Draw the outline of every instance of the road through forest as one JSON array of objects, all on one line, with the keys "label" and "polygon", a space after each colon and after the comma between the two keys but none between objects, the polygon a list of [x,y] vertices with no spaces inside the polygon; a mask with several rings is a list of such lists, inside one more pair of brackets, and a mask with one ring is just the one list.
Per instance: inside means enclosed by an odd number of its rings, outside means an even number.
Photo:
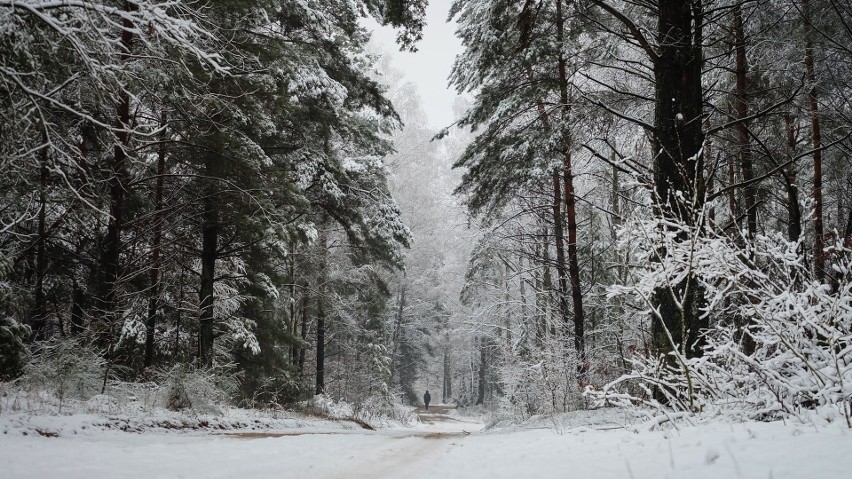
[{"label": "road through forest", "polygon": [[[342,436],[348,436],[343,443],[348,449],[336,450],[333,446],[325,448],[329,453],[326,459],[315,464],[309,464],[302,476],[297,473],[295,477],[340,478],[396,478],[425,477],[427,471],[437,464],[455,448],[462,446],[464,440],[485,426],[474,418],[452,416],[453,407],[445,405],[432,405],[428,411],[421,406],[416,410],[420,423],[417,427],[374,431],[319,432],[249,433],[224,434],[229,437],[249,440],[266,439],[281,439],[282,450],[286,450],[288,443],[308,441],[315,439],[324,440],[329,445],[336,444]],[[359,447],[366,443],[370,445],[365,448]]]},{"label": "road through forest", "polygon": [[565,478],[574,477],[655,479],[672,478],[695,479],[741,478],[806,479],[847,479],[852,468],[852,433],[841,423],[818,427],[782,423],[710,423],[690,425],[689,420],[667,430],[631,425],[619,410],[579,411],[553,418],[541,417],[521,428],[482,430],[483,424],[475,419],[460,416],[445,407],[437,406],[419,412],[420,422],[416,427],[375,430],[330,428],[318,422],[272,433],[217,433],[148,431],[135,433],[79,427],[52,438],[34,434],[24,436],[0,429],[0,479],[329,479],[376,478],[434,479]]},{"label": "road through forest", "polygon": [[421,407],[417,411],[421,426],[413,429],[392,431],[387,442],[379,444],[377,449],[371,454],[353,458],[353,463],[339,474],[332,474],[332,477],[381,478],[397,478],[424,477],[434,464],[438,463],[454,449],[463,446],[463,442],[472,434],[480,430],[484,426],[473,419],[449,416],[452,407],[441,405],[432,405],[428,411]]}]

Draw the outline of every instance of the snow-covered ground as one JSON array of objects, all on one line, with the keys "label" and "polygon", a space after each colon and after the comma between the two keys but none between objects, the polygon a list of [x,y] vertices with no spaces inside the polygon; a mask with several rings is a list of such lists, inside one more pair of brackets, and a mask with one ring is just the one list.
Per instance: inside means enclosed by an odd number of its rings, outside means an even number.
[{"label": "snow-covered ground", "polygon": [[[210,428],[176,431],[161,427],[139,428],[144,432],[128,432],[97,426],[97,416],[42,416],[0,415],[0,478],[120,478],[137,479],[174,478],[431,478],[514,478],[547,477],[724,479],[729,478],[848,478],[852,469],[852,432],[840,422],[799,425],[788,423],[732,423],[707,421],[693,425],[679,421],[676,428],[650,430],[649,423],[636,427],[634,418],[616,410],[584,412],[530,422],[521,427],[483,429],[481,422],[435,407],[417,426],[368,431],[349,423],[304,417],[284,419],[277,423],[257,423],[258,429],[243,428],[241,432],[216,432]],[[40,433],[35,430],[55,432],[59,437]]]}]

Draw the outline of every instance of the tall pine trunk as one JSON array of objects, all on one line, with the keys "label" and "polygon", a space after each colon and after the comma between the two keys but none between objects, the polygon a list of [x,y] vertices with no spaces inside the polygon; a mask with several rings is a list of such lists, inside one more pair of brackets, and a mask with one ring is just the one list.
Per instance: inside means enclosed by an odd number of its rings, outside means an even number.
[{"label": "tall pine trunk", "polygon": [[[802,228],[801,208],[799,204],[799,197],[795,164],[791,162],[785,168],[782,173],[784,180],[787,193],[788,229],[788,239],[792,242],[797,242],[801,236]],[[795,158],[797,141],[793,117],[787,113],[784,118],[787,141],[790,158]]]},{"label": "tall pine trunk", "polygon": [[[289,332],[294,339],[298,332],[298,323],[296,302],[296,277],[295,268],[296,264],[295,259],[295,242],[291,241],[289,247],[289,270],[290,274],[289,279],[290,284],[289,325]],[[300,347],[294,343],[290,348],[290,363],[294,366],[298,364],[299,353]]]},{"label": "tall pine trunk", "polygon": [[301,328],[300,335],[303,345],[299,348],[298,361],[298,369],[300,377],[304,377],[304,367],[306,359],[306,348],[304,345],[307,340],[308,312],[309,302],[309,297],[307,289],[306,287],[302,299]]},{"label": "tall pine trunk", "polygon": [[324,378],[325,366],[325,335],[326,331],[325,322],[325,313],[321,298],[317,298],[317,315],[316,358],[316,375],[315,394],[319,395],[325,393],[325,382]]},{"label": "tall pine trunk", "polygon": [[476,405],[480,405],[484,403],[485,397],[485,392],[487,380],[487,352],[486,341],[484,337],[479,337],[480,361],[478,373],[478,391]]},{"label": "tall pine trunk", "polygon": [[46,326],[46,301],[44,291],[44,280],[46,273],[46,262],[47,258],[46,249],[46,214],[48,170],[47,164],[48,160],[47,136],[45,132],[43,139],[45,143],[40,154],[38,230],[37,235],[36,262],[35,269],[36,279],[34,299],[35,303],[31,324],[36,339],[44,339],[47,335]]},{"label": "tall pine trunk", "polygon": [[[546,239],[548,235],[546,226],[543,226],[540,231],[540,236],[535,239],[535,258],[540,259],[541,269],[536,268],[534,273],[535,317],[536,345],[540,347],[547,335],[547,309],[549,301],[547,301],[546,296],[549,292],[548,286],[544,284],[545,277],[544,270],[546,267],[546,252],[547,244]],[[542,225],[545,222],[541,221]]]},{"label": "tall pine trunk", "polygon": [[77,336],[83,333],[84,329],[84,322],[85,310],[83,304],[85,300],[85,294],[83,290],[79,285],[76,276],[72,280],[72,287],[71,298],[72,302],[70,312],[70,332],[72,336]]},{"label": "tall pine trunk", "polygon": [[[553,191],[552,212],[554,239],[554,243],[556,251],[556,266],[559,301],[559,310],[563,325],[569,324],[570,320],[567,300],[568,290],[568,273],[566,269],[562,207],[562,182],[561,173],[566,172],[566,164],[570,172],[570,156],[563,160],[563,172],[555,167],[552,173],[552,187]],[[537,99],[536,103],[538,114],[543,126],[547,130],[551,130],[551,123],[548,113],[542,100]],[[571,197],[569,201],[573,203],[573,178],[565,180],[564,186],[567,194],[567,187],[571,183]],[[526,71],[527,78],[532,82],[533,78],[532,69],[528,67]],[[560,71],[564,74],[564,63],[560,58]],[[561,0],[557,0],[557,6],[561,5]],[[576,235],[576,215],[574,226]],[[563,151],[563,155],[568,155],[567,151]]]},{"label": "tall pine trunk", "polygon": [[[126,188],[127,151],[129,147],[131,122],[130,95],[124,88],[118,95],[115,131],[116,139],[113,150],[113,161],[109,179],[110,215],[102,252],[102,278],[99,295],[101,312],[108,334],[107,340],[110,354],[112,349],[112,333],[118,320],[117,305],[117,283],[119,275],[119,262],[121,250],[121,236]],[[134,38],[134,25],[129,19],[125,19],[122,25],[120,58],[125,62],[129,60]],[[135,5],[125,2],[124,10],[129,12],[135,9]]]},{"label": "tall pine trunk", "polygon": [[825,281],[825,260],[823,212],[822,177],[822,150],[821,127],[815,69],[812,20],[811,15],[810,0],[803,0],[806,28],[805,62],[807,79],[809,83],[808,103],[810,111],[813,149],[813,187],[814,209],[814,233],[815,237],[814,250],[814,270],[818,281]]},{"label": "tall pine trunk", "polygon": [[325,393],[325,382],[324,378],[325,366],[325,337],[326,329],[325,304],[324,306],[326,289],[328,260],[328,245],[327,232],[324,224],[320,231],[320,252],[321,256],[320,265],[321,273],[318,281],[317,314],[316,362],[316,381],[315,394],[319,395]]},{"label": "tall pine trunk", "polygon": [[405,306],[406,304],[406,274],[404,270],[400,280],[400,284],[399,288],[398,297],[397,311],[395,316],[393,336],[392,337],[391,367],[389,382],[392,386],[398,367],[399,342],[401,337]]},{"label": "tall pine trunk", "polygon": [[162,236],[164,223],[163,200],[166,155],[165,146],[165,137],[162,137],[158,150],[157,174],[155,190],[155,202],[154,207],[155,213],[153,225],[153,234],[151,254],[151,264],[149,274],[149,299],[144,362],[145,368],[153,365],[156,319],[159,306]]},{"label": "tall pine trunk", "polygon": [[218,168],[220,147],[218,138],[214,140],[214,145],[205,157],[205,179],[206,185],[203,201],[201,271],[199,295],[200,306],[198,355],[202,365],[211,366],[213,362],[215,283],[215,268],[218,254],[219,218],[219,195],[217,189]]},{"label": "tall pine trunk", "polygon": [[[583,384],[588,368],[588,363],[585,350],[585,322],[578,256],[576,202],[572,161],[570,133],[566,133],[563,146],[563,176],[568,234],[568,267],[570,279],[573,311],[574,341],[577,357],[577,369],[579,383]],[[571,115],[568,90],[567,62],[562,50],[564,43],[564,27],[563,0],[557,0],[557,41],[559,49],[558,62],[560,98],[563,111],[563,123],[569,123]]]},{"label": "tall pine trunk", "polygon": [[[654,60],[655,96],[654,150],[656,154],[653,166],[657,215],[693,227],[699,227],[698,220],[704,202],[703,157],[700,153],[703,141],[703,113],[701,77],[702,60],[702,7],[700,1],[660,0],[658,4],[657,54]],[[701,355],[700,332],[708,326],[699,311],[701,296],[698,283],[694,278],[689,277],[670,287],[660,287],[655,292],[655,301],[661,317],[652,320],[652,345],[657,355],[666,355],[678,345],[687,358]],[[686,240],[686,234],[681,234],[678,240]],[[669,340],[670,333],[675,344]]]},{"label": "tall pine trunk", "polygon": [[729,187],[727,190],[727,196],[730,219],[733,223],[739,217],[736,199],[736,192],[733,185],[737,184],[735,170],[735,161],[733,155],[727,155],[727,162],[726,160],[728,183]]},{"label": "tall pine trunk", "polygon": [[746,212],[748,236],[750,241],[756,236],[757,223],[756,200],[756,188],[754,182],[753,163],[751,153],[751,140],[749,136],[748,124],[745,120],[749,115],[749,106],[747,77],[748,71],[748,65],[746,53],[746,44],[741,3],[737,1],[733,10],[734,20],[733,25],[735,41],[736,108],[737,124],[737,146],[744,185],[743,192]]},{"label": "tall pine trunk", "polygon": [[562,201],[562,192],[561,175],[557,169],[552,173],[553,191],[552,213],[554,224],[553,230],[556,255],[556,264],[557,280],[559,300],[559,309],[563,324],[567,326],[570,321],[570,314],[567,300],[568,292],[568,276],[566,267],[563,226]]},{"label": "tall pine trunk", "polygon": [[443,358],[443,378],[442,399],[442,403],[447,403],[452,397],[452,385],[450,353],[451,351],[449,331],[445,335],[445,344]]},{"label": "tall pine trunk", "polygon": [[[113,361],[114,343],[114,331],[119,327],[118,292],[119,265],[121,250],[121,236],[126,187],[127,152],[129,148],[131,121],[130,96],[126,87],[119,92],[116,113],[115,137],[112,169],[109,179],[110,215],[102,252],[102,266],[103,270],[99,296],[101,316],[107,344],[107,362],[104,370],[101,393],[105,393]],[[125,18],[122,24],[120,57],[123,63],[129,60],[132,49],[134,25],[130,19]],[[125,1],[124,10],[129,12],[136,9],[135,5]]]}]

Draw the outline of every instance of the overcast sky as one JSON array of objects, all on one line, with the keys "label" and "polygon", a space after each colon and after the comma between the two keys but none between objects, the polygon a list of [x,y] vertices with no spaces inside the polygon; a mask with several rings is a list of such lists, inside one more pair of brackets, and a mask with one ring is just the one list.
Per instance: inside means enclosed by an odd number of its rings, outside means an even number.
[{"label": "overcast sky", "polygon": [[452,107],[455,96],[455,91],[447,87],[447,80],[455,55],[461,51],[460,41],[455,37],[455,23],[446,23],[450,5],[452,0],[430,0],[426,11],[427,23],[422,40],[418,44],[418,51],[414,53],[400,52],[395,42],[395,34],[392,28],[377,28],[372,39],[384,50],[393,52],[393,66],[405,75],[405,80],[416,84],[431,126],[438,129],[447,126],[453,121]]}]

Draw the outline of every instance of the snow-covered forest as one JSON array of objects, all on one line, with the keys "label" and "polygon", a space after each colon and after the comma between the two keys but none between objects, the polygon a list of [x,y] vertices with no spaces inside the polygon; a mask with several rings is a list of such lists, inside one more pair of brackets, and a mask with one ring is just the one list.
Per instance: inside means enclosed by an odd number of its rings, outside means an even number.
[{"label": "snow-covered forest", "polygon": [[[285,466],[299,477],[340,477],[346,456],[376,453],[354,476],[560,477],[580,464],[556,460],[565,449],[585,450],[584,476],[602,477],[791,477],[847,477],[852,434],[852,0],[433,0],[36,0],[0,0],[0,431],[0,465],[17,477],[56,477],[63,463],[98,452],[100,442],[38,442],[112,429],[141,433],[137,440],[115,436],[102,471],[75,470],[67,477],[99,477],[123,467],[154,468],[162,478],[246,475],[230,463],[190,470],[172,461],[144,464],[122,452],[142,445],[152,455],[201,454],[197,437],[214,431],[268,440],[260,449],[215,442],[213,450],[238,462],[254,453],[291,454],[288,463],[256,462],[252,474],[266,478]],[[460,51],[445,50],[454,121],[436,127],[429,115],[438,99],[422,95],[416,73],[395,64],[398,55],[417,55],[435,21],[453,23]],[[424,470],[402,463],[428,452],[432,459]],[[398,458],[387,438],[409,441]],[[393,32],[393,46],[375,39],[378,32]],[[322,431],[308,440],[294,430]],[[453,440],[471,446],[460,455]],[[776,441],[782,457],[767,455]]]}]

